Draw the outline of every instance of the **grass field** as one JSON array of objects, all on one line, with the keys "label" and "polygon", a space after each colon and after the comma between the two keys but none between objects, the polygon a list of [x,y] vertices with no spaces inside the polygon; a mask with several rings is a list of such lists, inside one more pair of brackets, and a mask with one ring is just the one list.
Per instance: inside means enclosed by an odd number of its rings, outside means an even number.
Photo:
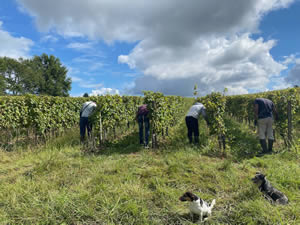
[{"label": "grass field", "polygon": [[[190,224],[194,223],[188,212],[187,204],[179,201],[179,197],[186,191],[191,191],[208,201],[216,198],[216,204],[212,216],[204,224],[300,224],[300,155],[296,151],[296,146],[290,152],[277,143],[275,147],[280,153],[257,158],[254,156],[260,149],[254,132],[247,127],[229,119],[225,122],[229,125],[229,138],[228,153],[226,158],[219,157],[218,142],[213,138],[207,138],[208,131],[202,120],[200,124],[201,132],[200,136],[201,146],[188,145],[183,120],[171,133],[172,138],[165,141],[159,150],[146,150],[137,145],[137,132],[130,135],[117,144],[113,144],[98,154],[84,153],[79,143],[79,136],[76,130],[57,138],[42,146],[32,147],[28,149],[18,149],[12,152],[0,151],[0,224]],[[265,199],[251,180],[257,170],[264,172],[273,185],[287,195],[290,202],[287,206],[272,205]]]}]

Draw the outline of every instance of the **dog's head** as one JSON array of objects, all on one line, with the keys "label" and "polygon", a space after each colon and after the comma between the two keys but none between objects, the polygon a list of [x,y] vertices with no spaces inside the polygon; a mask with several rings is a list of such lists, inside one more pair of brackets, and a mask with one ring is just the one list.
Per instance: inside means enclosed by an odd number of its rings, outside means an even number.
[{"label": "dog's head", "polygon": [[199,197],[190,192],[187,192],[183,194],[179,199],[181,201],[195,201],[199,199]]},{"label": "dog's head", "polygon": [[254,178],[251,179],[253,182],[259,186],[266,180],[266,176],[260,172],[256,172],[256,176],[255,174]]}]

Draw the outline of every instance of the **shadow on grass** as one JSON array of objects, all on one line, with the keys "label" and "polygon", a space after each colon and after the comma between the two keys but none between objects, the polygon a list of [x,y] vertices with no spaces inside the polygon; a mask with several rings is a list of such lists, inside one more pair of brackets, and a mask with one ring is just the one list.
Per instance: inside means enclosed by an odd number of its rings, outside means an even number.
[{"label": "shadow on grass", "polygon": [[[159,136],[159,142],[160,144],[158,149],[149,148],[149,151],[180,151],[183,149],[192,149],[200,154],[210,157],[222,158],[224,157],[218,146],[218,140],[209,135],[209,131],[203,121],[199,121],[199,140],[200,144],[197,145],[188,143],[187,133],[187,129],[184,121],[181,121],[175,129],[171,132],[169,137],[164,140]],[[227,155],[235,161],[240,161],[254,157],[260,150],[260,148],[258,140],[249,127],[230,118],[226,118],[225,122],[227,129],[227,135],[226,140],[228,148],[226,150]],[[118,139],[115,143],[114,141],[105,143],[104,145],[93,150],[92,151],[83,149],[86,154],[106,155],[119,154],[133,154],[144,150],[144,147],[139,145],[139,133],[136,131]],[[73,142],[79,143],[74,140],[74,135],[73,137]]]},{"label": "shadow on grass", "polygon": [[103,155],[122,154],[131,154],[139,152],[144,149],[144,147],[139,145],[138,138],[138,132],[134,132],[130,134],[123,137],[116,142],[108,142],[104,144],[100,147],[97,147],[97,150],[93,153],[96,154]]}]

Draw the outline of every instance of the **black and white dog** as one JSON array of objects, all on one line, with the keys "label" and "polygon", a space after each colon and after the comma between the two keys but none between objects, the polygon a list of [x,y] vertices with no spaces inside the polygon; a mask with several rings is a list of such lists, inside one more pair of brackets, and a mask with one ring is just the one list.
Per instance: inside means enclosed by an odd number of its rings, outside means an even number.
[{"label": "black and white dog", "polygon": [[256,174],[254,178],[252,178],[252,181],[257,185],[258,185],[260,191],[263,192],[266,198],[267,199],[273,203],[283,204],[284,205],[288,203],[288,198],[281,192],[272,186],[268,180],[267,180],[265,175],[259,172],[256,172]]},{"label": "black and white dog", "polygon": [[190,203],[189,207],[190,213],[195,214],[200,216],[200,220],[201,222],[203,221],[203,217],[206,216],[205,221],[207,218],[207,217],[211,215],[212,209],[214,207],[215,203],[215,198],[210,204],[206,202],[194,194],[190,192],[186,192],[178,199],[181,201],[189,201]]}]

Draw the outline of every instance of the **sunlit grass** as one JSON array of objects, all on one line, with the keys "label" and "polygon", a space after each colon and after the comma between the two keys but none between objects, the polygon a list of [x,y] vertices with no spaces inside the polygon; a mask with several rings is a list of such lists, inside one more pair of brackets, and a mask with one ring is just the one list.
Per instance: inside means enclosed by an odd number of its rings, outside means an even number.
[{"label": "sunlit grass", "polygon": [[[51,141],[44,146],[33,149],[21,149],[11,152],[0,151],[0,224],[194,224],[188,213],[187,204],[181,202],[177,199],[187,190],[191,191],[209,201],[216,198],[216,204],[211,218],[205,224],[300,224],[300,164],[299,155],[288,151],[279,154],[269,155],[259,158],[254,157],[254,153],[260,150],[254,135],[245,137],[248,128],[229,121],[231,131],[235,138],[228,145],[228,157],[224,159],[220,158],[218,152],[218,145],[214,138],[207,138],[208,132],[205,123],[200,123],[201,147],[187,144],[186,129],[182,120],[179,125],[170,132],[171,139],[166,140],[165,146],[157,150],[146,150],[138,146],[137,133],[128,136],[119,144],[112,145],[96,154],[83,153],[78,141],[79,137],[75,131]],[[250,180],[257,170],[265,173],[272,184],[288,196],[290,203],[286,206],[273,205],[266,201],[255,185]]]}]

